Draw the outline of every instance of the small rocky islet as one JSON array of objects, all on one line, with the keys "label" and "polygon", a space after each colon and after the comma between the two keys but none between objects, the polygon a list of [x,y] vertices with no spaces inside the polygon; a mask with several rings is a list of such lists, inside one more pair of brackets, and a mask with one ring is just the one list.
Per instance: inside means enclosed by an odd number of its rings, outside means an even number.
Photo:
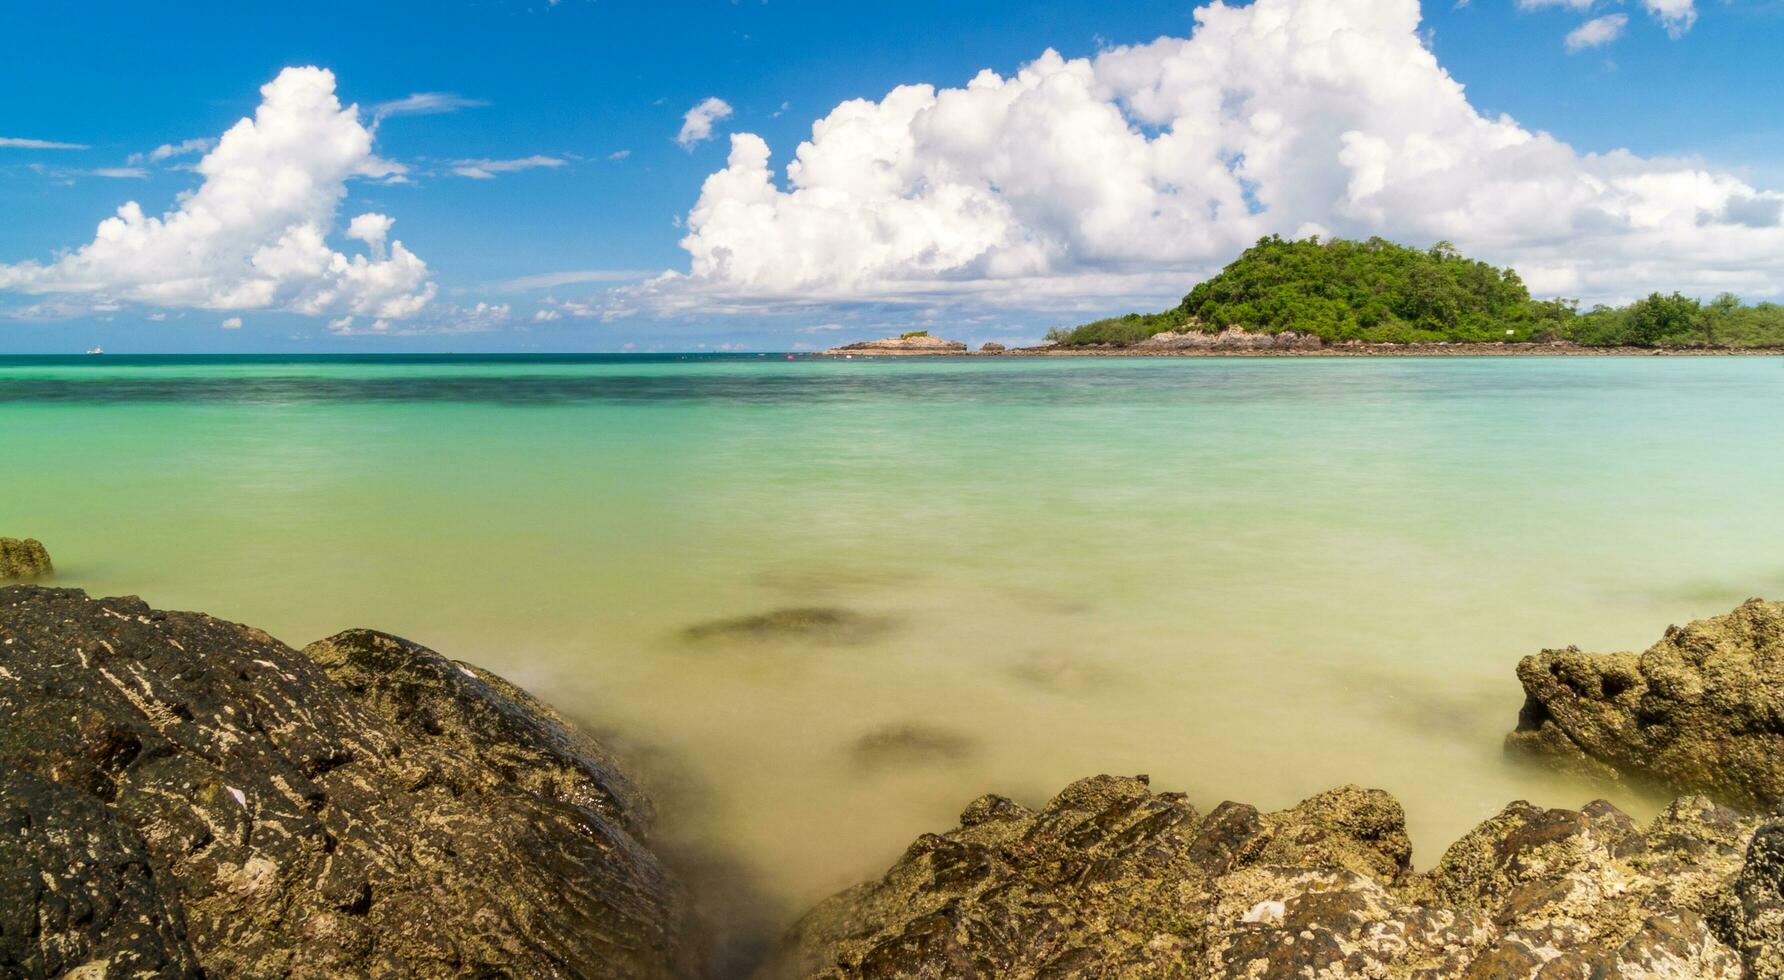
[{"label": "small rocky islet", "polygon": [[[354,629],[296,650],[253,628],[70,589],[0,587],[0,883],[0,977],[278,976],[693,977],[1012,977],[1757,978],[1784,978],[1784,711],[1779,710],[1784,604],[1751,601],[1729,615],[1673,629],[1642,655],[1548,651],[1518,666],[1528,698],[1507,751],[1597,777],[1687,792],[1645,827],[1602,800],[1573,811],[1513,802],[1448,849],[1430,870],[1415,870],[1401,805],[1382,791],[1343,786],[1275,814],[1228,802],[1205,813],[1142,777],[1097,776],[1074,783],[1037,810],[993,794],[969,803],[954,830],[919,837],[883,877],[840,893],[803,916],[757,965],[715,955],[688,889],[653,845],[651,805],[605,747],[503,679],[395,636]],[[867,733],[851,749],[862,766],[889,758],[949,761],[973,747],[949,730],[893,724]],[[830,633],[853,620],[807,610],[728,620],[686,634],[692,642]]]}]

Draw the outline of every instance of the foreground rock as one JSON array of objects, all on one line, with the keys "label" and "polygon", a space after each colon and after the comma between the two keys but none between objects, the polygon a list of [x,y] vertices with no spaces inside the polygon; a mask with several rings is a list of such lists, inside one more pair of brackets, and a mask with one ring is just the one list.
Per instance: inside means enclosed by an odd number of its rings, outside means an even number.
[{"label": "foreground rock", "polygon": [[901,336],[851,344],[825,351],[826,355],[868,354],[875,355],[889,354],[896,355],[946,355],[967,354],[968,346],[962,342],[948,341],[922,332]]},{"label": "foreground rock", "polygon": [[1742,809],[1772,808],[1784,802],[1784,604],[1752,600],[1727,615],[1668,629],[1660,641],[1644,653],[1586,654],[1575,648],[1548,651],[1520,662],[1517,673],[1527,695],[1517,729],[1506,741],[1510,751],[1537,756],[1598,778],[1654,784],[1678,791],[1702,792]]},{"label": "foreground rock", "polygon": [[40,541],[31,538],[21,539],[9,537],[0,537],[0,581],[25,581],[50,577],[55,572],[48,552]]},{"label": "foreground rock", "polygon": [[[1401,807],[1385,793],[1349,787],[1325,793],[1279,814],[1227,802],[1204,816],[1177,794],[1150,792],[1145,780],[1102,776],[1075,783],[1037,812],[995,795],[972,802],[955,831],[919,838],[884,878],[832,897],[798,923],[764,973],[768,977],[960,977],[1423,978],[1739,978],[1746,958],[1756,977],[1776,977],[1761,964],[1776,964],[1783,861],[1775,849],[1743,866],[1755,823],[1699,797],[1680,800],[1645,829],[1602,801],[1575,812],[1514,803],[1450,848],[1433,870],[1415,875]],[[1784,837],[1781,824],[1752,842],[1755,852]]]},{"label": "foreground rock", "polygon": [[363,631],[342,634],[299,653],[258,631],[197,614],[157,612],[135,598],[91,599],[78,590],[0,588],[0,887],[0,976],[263,976],[668,977],[691,973],[681,936],[682,894],[644,842],[650,808],[599,747],[545,707],[496,677],[396,638]]}]

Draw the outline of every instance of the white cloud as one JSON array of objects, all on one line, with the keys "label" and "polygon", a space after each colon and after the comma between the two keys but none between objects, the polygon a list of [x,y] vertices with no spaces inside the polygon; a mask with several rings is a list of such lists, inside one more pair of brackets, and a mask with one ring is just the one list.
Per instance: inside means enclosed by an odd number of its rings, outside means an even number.
[{"label": "white cloud", "polygon": [[372,107],[371,114],[374,126],[389,118],[408,115],[431,115],[455,112],[461,109],[488,106],[488,101],[468,98],[451,93],[435,92],[413,93],[403,98],[379,103]]},{"label": "white cloud", "polygon": [[[1675,39],[1683,36],[1694,25],[1697,15],[1695,0],[1641,0],[1641,6]],[[1569,34],[1567,40],[1570,51],[1604,43],[1620,34],[1627,21],[1627,16],[1615,15],[1621,21],[1615,34],[1611,34],[1606,40],[1594,41],[1589,39],[1605,35],[1611,25],[1605,23],[1611,17],[1598,17]],[[1516,0],[1516,8],[1526,11],[1557,7],[1584,13],[1599,5],[1599,0]],[[1576,45],[1575,38],[1580,38],[1582,42]]]},{"label": "white cloud", "polygon": [[1418,0],[1258,0],[1242,7],[1213,2],[1197,11],[1193,37],[1105,50],[1094,58],[1069,60],[1049,51],[1008,78],[985,70],[963,88],[899,87],[879,101],[846,101],[818,121],[780,178],[765,140],[748,133],[733,134],[727,167],[709,176],[687,220],[690,268],[611,295],[606,312],[730,311],[830,303],[963,301],[1023,309],[1102,309],[1175,296],[1265,234],[1380,235],[1417,244],[1449,239],[1471,253],[1518,267],[1538,293],[1612,299],[1653,288],[1777,295],[1784,280],[1784,229],[1768,217],[1779,196],[1691,160],[1642,158],[1628,152],[1584,153],[1504,116],[1483,116],[1420,40]]},{"label": "white cloud", "polygon": [[225,318],[221,323],[221,328],[230,330],[239,329],[243,326],[243,321],[240,316]]},{"label": "white cloud", "polygon": [[89,149],[89,145],[73,143],[14,137],[0,137],[0,148],[79,150]]},{"label": "white cloud", "polygon": [[194,138],[171,144],[163,144],[146,153],[135,153],[130,155],[128,162],[133,165],[144,163],[159,163],[171,158],[197,153],[207,152],[215,146],[217,141],[211,138]]},{"label": "white cloud", "polygon": [[1628,15],[1618,13],[1598,17],[1586,22],[1568,34],[1565,39],[1565,44],[1570,53],[1611,43],[1621,37],[1627,27]]},{"label": "white cloud", "polygon": [[144,179],[148,177],[148,172],[140,167],[115,167],[97,168],[87,172],[90,176],[115,179]]},{"label": "white cloud", "polygon": [[452,164],[452,174],[475,179],[491,179],[497,174],[539,168],[556,168],[564,165],[566,161],[554,157],[535,155],[529,157],[503,160],[481,159],[455,160]]},{"label": "white cloud", "polygon": [[502,292],[516,292],[542,288],[551,288],[566,285],[596,282],[618,282],[642,280],[650,277],[652,272],[644,270],[608,269],[590,269],[538,274],[514,278],[495,283],[493,288]]},{"label": "white cloud", "polygon": [[722,99],[711,97],[693,107],[685,114],[682,127],[676,138],[676,142],[685,148],[690,149],[697,144],[712,138],[714,123],[730,117],[733,113],[732,107]]},{"label": "white cloud", "polygon": [[[224,311],[274,309],[309,314],[349,313],[387,318],[407,317],[419,311],[435,293],[425,263],[395,240],[386,254],[349,256],[330,248],[326,241],[351,178],[389,178],[403,169],[374,155],[371,132],[361,123],[356,106],[340,106],[332,73],[318,68],[287,68],[260,90],[264,99],[254,115],[234,124],[194,168],[203,181],[160,217],[148,216],[135,200],[99,225],[94,240],[45,263],[0,264],[0,289],[80,298],[87,305],[124,300],[157,307],[190,307]],[[379,215],[376,223],[387,233],[390,220]],[[351,227],[370,228],[363,215]]]},{"label": "white cloud", "polygon": [[622,161],[628,158],[631,154],[631,149],[621,149],[608,154],[606,159],[610,161]]},{"label": "white cloud", "polygon": [[1689,31],[1694,24],[1697,16],[1694,0],[1642,0],[1643,6],[1667,31],[1672,37],[1677,38]]},{"label": "white cloud", "polygon": [[349,315],[330,320],[327,325],[329,332],[337,336],[407,336],[460,334],[486,332],[501,327],[511,319],[511,305],[480,302],[471,307],[454,304],[437,304],[420,315],[405,320],[377,317],[365,322],[359,317]]}]

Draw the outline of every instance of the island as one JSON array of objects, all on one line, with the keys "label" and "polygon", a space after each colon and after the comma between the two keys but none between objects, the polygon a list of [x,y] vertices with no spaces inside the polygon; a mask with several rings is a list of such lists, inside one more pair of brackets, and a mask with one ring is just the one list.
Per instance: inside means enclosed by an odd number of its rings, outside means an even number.
[{"label": "island", "polygon": [[1727,292],[1706,303],[1678,292],[1653,294],[1622,307],[1599,305],[1583,311],[1572,298],[1534,299],[1516,271],[1465,257],[1448,242],[1420,250],[1377,238],[1366,240],[1264,238],[1212,278],[1195,286],[1177,307],[1157,313],[1131,313],[1049,332],[1046,345],[1005,352],[1020,356],[1117,354],[1129,356],[1236,355],[1343,356],[1347,355],[1784,353],[1784,304],[1749,304]]},{"label": "island", "polygon": [[823,356],[841,356],[850,357],[859,355],[876,356],[884,355],[901,356],[947,356],[966,355],[970,349],[964,342],[950,341],[934,336],[925,330],[907,332],[899,336],[855,343],[830,349],[823,352]]}]

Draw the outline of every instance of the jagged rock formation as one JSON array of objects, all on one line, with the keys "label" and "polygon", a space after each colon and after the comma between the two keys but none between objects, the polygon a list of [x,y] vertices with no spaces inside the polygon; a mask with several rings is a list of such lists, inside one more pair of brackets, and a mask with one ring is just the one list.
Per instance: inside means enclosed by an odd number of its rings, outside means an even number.
[{"label": "jagged rock formation", "polygon": [[196,614],[157,611],[135,598],[92,599],[81,591],[18,586],[0,589],[0,884],[0,976],[353,976],[670,977],[695,971],[681,936],[682,893],[645,844],[649,806],[599,747],[534,700],[494,676],[384,634],[353,631],[295,652],[261,631]]},{"label": "jagged rock formation", "polygon": [[1644,653],[1586,654],[1575,648],[1548,651],[1520,662],[1517,673],[1527,696],[1516,731],[1507,738],[1508,751],[1535,756],[1599,778],[1655,784],[1676,791],[1703,792],[1740,809],[1765,809],[1784,803],[1784,604],[1752,600],[1727,615],[1668,629],[1660,641]]},{"label": "jagged rock formation", "polygon": [[881,880],[856,887],[826,901],[797,924],[762,975],[769,977],[951,977],[1422,978],[1739,978],[1745,955],[1755,977],[1776,977],[1760,964],[1776,963],[1781,869],[1772,828],[1751,845],[1771,857],[1742,863],[1756,822],[1700,798],[1682,799],[1644,829],[1605,802],[1574,812],[1514,803],[1450,848],[1432,871],[1413,874],[1401,807],[1385,793],[1347,786],[1275,814],[1229,802],[1202,816],[1178,794],[1153,794],[1142,779],[1101,776],[1075,783],[1037,812],[995,795],[971,803],[954,832],[921,837]]},{"label": "jagged rock formation", "polygon": [[982,344],[979,350],[979,354],[1000,354],[1006,351],[1006,346],[1000,343],[992,342],[987,342]]},{"label": "jagged rock formation", "polygon": [[50,577],[55,571],[49,555],[42,542],[31,538],[21,539],[9,537],[0,537],[0,582],[33,580]]},{"label": "jagged rock formation", "polygon": [[825,351],[829,355],[854,354],[935,355],[967,354],[969,348],[964,342],[949,341],[923,333],[907,335],[851,344]]}]

